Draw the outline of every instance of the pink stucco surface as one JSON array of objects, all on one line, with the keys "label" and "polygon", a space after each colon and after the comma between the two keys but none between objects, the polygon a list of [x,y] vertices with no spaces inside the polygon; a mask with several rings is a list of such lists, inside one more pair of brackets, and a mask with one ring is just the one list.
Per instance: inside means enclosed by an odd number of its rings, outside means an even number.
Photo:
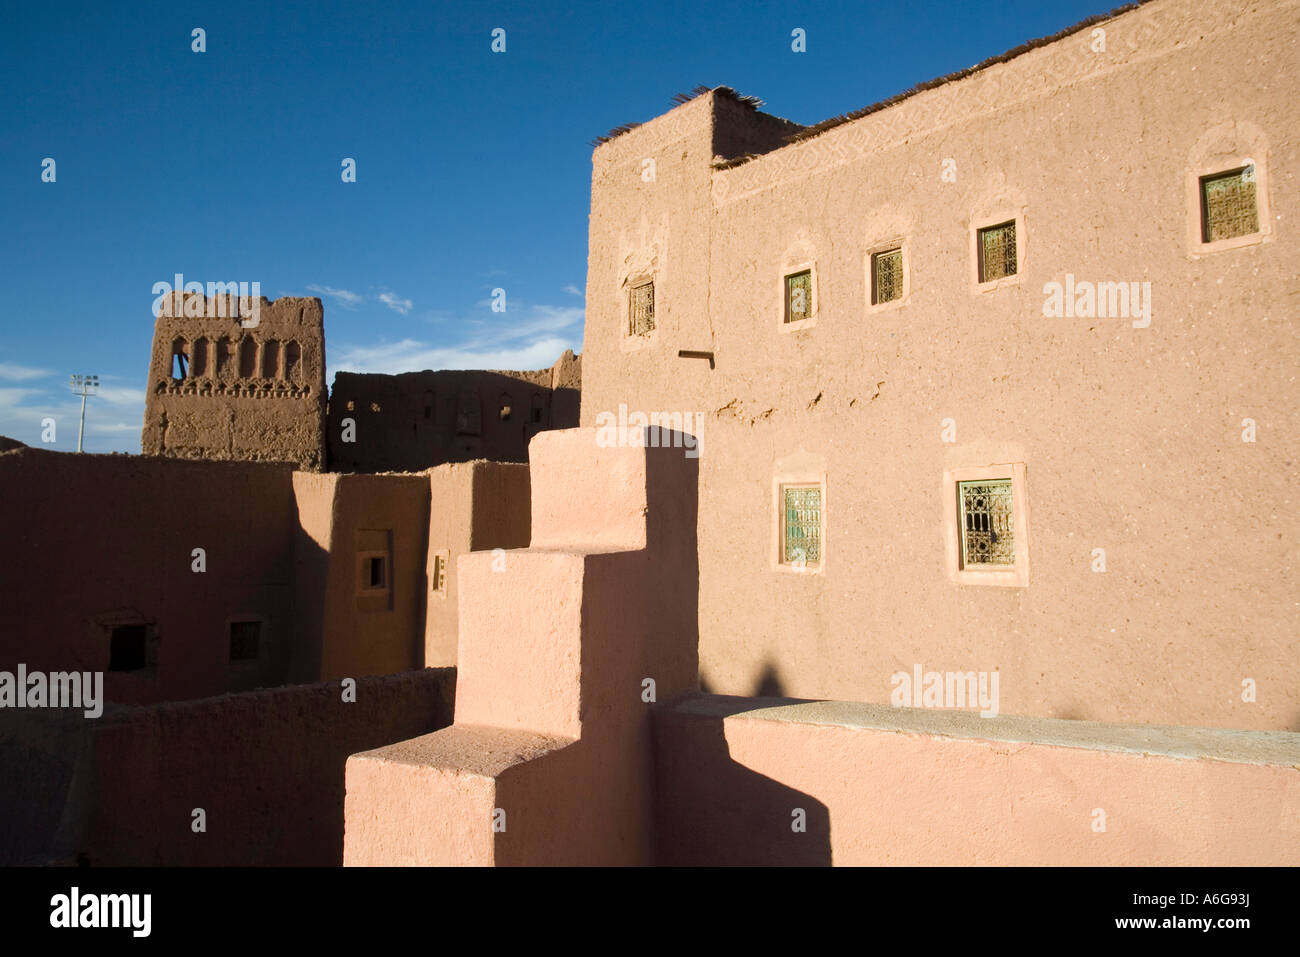
[{"label": "pink stucco surface", "polygon": [[[848,703],[701,697],[656,714],[657,860],[669,864],[947,865],[1300,865],[1300,734],[1134,726],[1022,718],[983,719],[955,712],[924,712]],[[792,830],[796,808],[803,811],[807,830]]]},{"label": "pink stucco surface", "polygon": [[[696,688],[694,504],[698,480],[695,463],[676,448],[598,450],[593,429],[545,432],[533,440],[532,487],[533,545],[526,550],[462,555],[457,568],[462,579],[456,724],[447,730],[349,759],[345,843],[346,864],[645,864],[653,862],[650,719],[653,706]],[[616,465],[624,481],[610,490],[606,465]],[[539,526],[565,538],[566,548],[539,531]],[[582,515],[572,503],[600,502]]]}]

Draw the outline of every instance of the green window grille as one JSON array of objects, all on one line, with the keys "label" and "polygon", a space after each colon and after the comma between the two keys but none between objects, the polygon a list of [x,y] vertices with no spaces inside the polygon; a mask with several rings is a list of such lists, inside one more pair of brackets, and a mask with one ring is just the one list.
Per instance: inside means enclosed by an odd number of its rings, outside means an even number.
[{"label": "green window grille", "polygon": [[638,336],[647,336],[652,332],[655,326],[655,308],[654,285],[652,281],[632,287],[630,291],[629,325],[628,330],[629,335]]},{"label": "green window grille", "polygon": [[1259,232],[1254,166],[1250,166],[1216,176],[1201,178],[1203,241],[1206,243]]},{"label": "green window grille", "polygon": [[899,248],[874,254],[872,258],[873,265],[872,274],[872,299],[874,305],[900,299],[903,293],[903,269],[902,250]]},{"label": "green window grille", "polygon": [[963,567],[998,566],[1012,566],[1015,561],[1012,483],[1010,479],[997,479],[958,482],[958,490],[960,514],[961,548]]},{"label": "green window grille", "polygon": [[812,294],[811,269],[787,276],[785,282],[785,322],[795,322],[809,318],[812,313]]},{"label": "green window grille", "polygon": [[979,270],[981,282],[988,282],[1016,274],[1017,268],[1016,233],[1014,220],[1006,223],[979,230]]},{"label": "green window grille", "polygon": [[821,489],[817,486],[806,487],[786,487],[783,491],[784,507],[782,563],[811,566],[819,564],[821,552]]}]

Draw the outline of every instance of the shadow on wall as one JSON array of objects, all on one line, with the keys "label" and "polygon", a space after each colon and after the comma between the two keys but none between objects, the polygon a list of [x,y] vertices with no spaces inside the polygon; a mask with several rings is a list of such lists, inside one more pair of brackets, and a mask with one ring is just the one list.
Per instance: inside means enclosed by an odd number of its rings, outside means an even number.
[{"label": "shadow on wall", "polygon": [[86,719],[80,711],[60,709],[17,710],[8,708],[0,710],[0,821],[0,866],[68,864],[75,860],[78,840],[76,817],[84,799],[87,758],[93,747],[94,722]]},{"label": "shadow on wall", "polygon": [[759,678],[752,696],[760,698],[781,698],[785,696],[784,686],[773,663],[769,660],[764,666]]},{"label": "shadow on wall", "polygon": [[[756,682],[752,697],[769,698],[780,698],[785,696],[785,687],[774,664],[769,660],[765,665]],[[708,681],[706,676],[701,672],[698,678],[699,690],[704,694],[712,694],[717,693]]]},{"label": "shadow on wall", "polygon": [[386,375],[339,372],[335,377],[326,414],[327,471],[367,473],[394,471],[414,472],[451,462],[465,462],[480,459],[509,462],[528,462],[528,441],[541,431],[577,427],[580,392],[572,388],[550,389],[548,371],[515,375],[475,370],[437,370]]},{"label": "shadow on wall", "polygon": [[660,711],[655,724],[657,797],[657,855],[659,864],[690,866],[830,866],[832,862],[829,808],[819,800],[753,770],[733,759],[725,734],[725,717],[753,710],[799,703],[799,699],[716,698],[728,704],[707,715]]},{"label": "shadow on wall", "polygon": [[[57,708],[26,712],[0,726],[0,865],[193,866],[269,865],[336,866],[342,863],[345,766],[348,755],[433,731],[452,723],[455,669],[431,669],[357,680],[355,702],[344,699],[339,682],[277,688],[198,700],[143,706],[112,706],[96,721]],[[202,809],[206,831],[195,831],[195,809]]]}]

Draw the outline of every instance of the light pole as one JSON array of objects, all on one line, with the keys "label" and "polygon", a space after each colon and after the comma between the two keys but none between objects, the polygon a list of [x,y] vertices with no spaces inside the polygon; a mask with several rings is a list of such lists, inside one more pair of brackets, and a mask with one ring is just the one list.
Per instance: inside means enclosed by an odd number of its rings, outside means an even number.
[{"label": "light pole", "polygon": [[85,417],[86,401],[87,396],[95,394],[99,384],[97,375],[80,375],[74,374],[70,376],[70,387],[81,396],[81,410],[77,452],[82,453]]}]

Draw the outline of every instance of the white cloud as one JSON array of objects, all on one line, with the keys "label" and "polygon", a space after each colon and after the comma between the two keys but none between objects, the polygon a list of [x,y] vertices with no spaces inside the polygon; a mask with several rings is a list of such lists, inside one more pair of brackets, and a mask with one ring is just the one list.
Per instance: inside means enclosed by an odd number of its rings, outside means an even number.
[{"label": "white cloud", "polygon": [[558,337],[547,337],[515,348],[493,349],[479,349],[459,347],[435,347],[429,344],[409,339],[372,346],[357,346],[345,348],[337,360],[331,363],[336,371],[394,374],[431,369],[531,370],[549,368],[565,349],[575,346],[571,340]]},{"label": "white cloud", "polygon": [[391,292],[380,293],[379,300],[391,309],[400,314],[404,315],[408,313],[412,307],[412,301],[408,299],[402,298]]},{"label": "white cloud", "polygon": [[0,379],[15,381],[25,381],[44,377],[55,374],[49,370],[23,366],[11,363],[0,363]]},{"label": "white cloud", "polygon": [[574,296],[583,297],[584,295],[583,291],[572,284],[567,284],[563,289],[563,291]]},{"label": "white cloud", "polygon": [[470,331],[459,343],[448,345],[428,343],[409,338],[370,345],[340,345],[330,358],[329,380],[338,371],[393,374],[430,369],[536,370],[550,367],[565,349],[581,351],[584,311],[581,307],[527,306],[515,305],[506,314],[488,314],[492,317],[445,323],[447,327]]},{"label": "white cloud", "polygon": [[363,300],[363,296],[344,289],[336,289],[332,287],[312,284],[305,287],[310,291],[334,300],[341,306],[345,308],[351,308]]},{"label": "white cloud", "polygon": [[[75,452],[81,412],[81,398],[67,389],[0,388],[0,433],[19,440],[32,447]],[[138,452],[144,412],[145,392],[143,387],[101,386],[99,393],[88,397],[83,447],[86,452]],[[41,442],[45,419],[54,419],[56,438],[54,443]]]}]

